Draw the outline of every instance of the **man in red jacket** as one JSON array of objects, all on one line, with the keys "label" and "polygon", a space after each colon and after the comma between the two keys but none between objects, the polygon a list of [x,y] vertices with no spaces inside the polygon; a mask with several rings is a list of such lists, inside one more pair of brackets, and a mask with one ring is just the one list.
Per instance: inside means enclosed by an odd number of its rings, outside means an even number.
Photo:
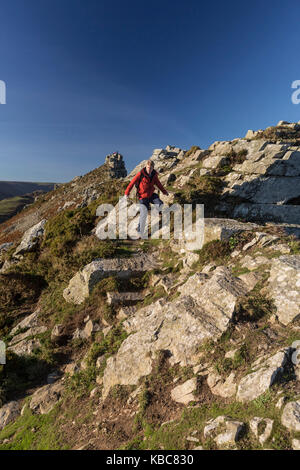
[{"label": "man in red jacket", "polygon": [[141,236],[144,234],[144,230],[146,218],[145,216],[150,207],[150,203],[155,205],[158,210],[161,210],[163,203],[160,199],[158,195],[154,191],[156,185],[163,193],[163,194],[168,195],[168,191],[164,188],[159,180],[157,173],[154,169],[154,161],[148,160],[145,168],[142,169],[131,181],[127,187],[125,191],[125,197],[128,197],[134,185],[136,185],[137,189],[137,193],[139,200],[140,204],[142,205],[140,213],[140,221],[137,230]]}]

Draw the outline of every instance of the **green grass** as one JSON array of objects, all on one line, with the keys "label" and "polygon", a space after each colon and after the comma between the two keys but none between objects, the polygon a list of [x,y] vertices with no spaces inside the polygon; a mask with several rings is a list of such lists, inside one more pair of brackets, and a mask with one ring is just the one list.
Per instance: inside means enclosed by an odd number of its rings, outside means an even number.
[{"label": "green grass", "polygon": [[216,445],[212,439],[208,439],[204,440],[203,433],[206,422],[219,416],[224,415],[243,422],[246,424],[246,432],[242,438],[237,442],[237,448],[242,450],[247,449],[260,449],[262,448],[254,436],[249,429],[249,420],[255,416],[267,417],[274,420],[274,425],[273,432],[270,439],[264,445],[263,447],[277,449],[291,449],[291,434],[281,425],[280,418],[280,411],[275,408],[277,397],[275,392],[268,391],[252,402],[246,403],[235,402],[227,405],[216,401],[208,405],[201,405],[197,407],[185,408],[179,420],[162,426],[154,426],[153,424],[143,421],[143,434],[136,437],[126,445],[126,449],[146,449],[155,450],[162,448],[169,450],[176,450],[187,449],[190,445],[186,439],[192,432],[197,431],[196,436],[199,440],[199,444],[192,443],[192,448],[197,445],[201,445],[206,449],[216,449]]},{"label": "green grass", "polygon": [[217,264],[225,264],[229,258],[231,253],[234,248],[234,244],[229,241],[225,240],[221,241],[222,240],[214,240],[204,244],[201,250],[194,251],[199,255],[199,260],[193,265],[193,269],[201,269],[204,265],[208,263],[213,262]]},{"label": "green grass", "polygon": [[0,221],[2,217],[3,218],[8,218],[15,214],[16,212],[24,207],[24,205],[32,203],[35,199],[31,196],[18,196],[10,198],[4,199],[0,201]]},{"label": "green grass", "polygon": [[24,412],[23,416],[21,416],[13,423],[7,425],[0,433],[0,442],[9,438],[9,442],[5,444],[0,444],[0,450],[60,450],[69,448],[64,444],[58,430],[57,418],[59,417],[59,408],[57,405],[50,413],[43,415],[34,415],[27,406]]}]

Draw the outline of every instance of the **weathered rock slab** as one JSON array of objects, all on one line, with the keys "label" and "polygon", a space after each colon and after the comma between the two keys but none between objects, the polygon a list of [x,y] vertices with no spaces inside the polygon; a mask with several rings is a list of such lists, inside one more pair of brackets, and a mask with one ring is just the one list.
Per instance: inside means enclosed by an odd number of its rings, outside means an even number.
[{"label": "weathered rock slab", "polygon": [[277,308],[277,317],[282,324],[287,325],[296,319],[300,316],[300,255],[285,255],[273,260],[271,268],[270,275],[268,282],[271,296],[273,299]]},{"label": "weathered rock slab", "polygon": [[154,268],[157,264],[156,260],[150,255],[143,254],[129,258],[98,259],[88,264],[71,279],[67,288],[63,292],[63,296],[67,302],[70,302],[76,304],[80,304],[89,296],[96,284],[106,277],[115,276],[119,278],[127,278],[141,274]]},{"label": "weathered rock slab", "polygon": [[253,400],[268,390],[276,381],[281,375],[287,362],[289,350],[285,349],[278,352],[274,355],[268,358],[262,358],[258,365],[254,364],[250,367],[256,370],[242,378],[239,384],[237,394],[237,401],[245,402]]},{"label": "weathered rock slab", "polygon": [[172,400],[173,400],[179,403],[187,404],[190,402],[195,400],[195,397],[194,392],[196,391],[197,387],[197,378],[194,377],[179,385],[172,390],[171,393]]},{"label": "weathered rock slab", "polygon": [[138,310],[135,314],[124,321],[123,326],[130,335],[122,344],[118,352],[115,356],[108,359],[106,368],[104,372],[103,383],[104,387],[103,394],[105,398],[111,387],[117,384],[130,385],[135,385],[141,376],[150,375],[152,368],[152,358],[158,350],[168,350],[170,354],[169,360],[171,364],[178,363],[183,366],[196,364],[198,347],[205,339],[210,338],[217,340],[228,327],[233,315],[237,299],[246,293],[247,289],[243,282],[232,276],[229,270],[223,267],[217,267],[213,273],[212,277],[199,286],[196,280],[194,288],[189,287],[190,295],[181,294],[178,298],[171,302],[160,300],[151,305]]},{"label": "weathered rock slab", "polygon": [[14,256],[17,256],[29,251],[30,251],[35,247],[38,242],[39,237],[41,237],[44,233],[44,227],[46,223],[46,219],[43,219],[37,224],[32,227],[26,231],[22,238],[21,242],[14,253]]},{"label": "weathered rock slab", "polygon": [[40,311],[37,309],[31,314],[27,316],[20,322],[11,330],[10,335],[11,336],[12,336],[19,332],[18,331],[26,328],[30,328],[38,326],[38,320]]}]

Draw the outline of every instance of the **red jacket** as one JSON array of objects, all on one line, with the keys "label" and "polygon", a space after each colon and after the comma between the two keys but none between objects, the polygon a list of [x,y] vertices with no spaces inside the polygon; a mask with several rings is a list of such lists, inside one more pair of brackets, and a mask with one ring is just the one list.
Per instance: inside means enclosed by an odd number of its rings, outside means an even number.
[{"label": "red jacket", "polygon": [[[139,199],[149,198],[154,194],[155,184],[164,194],[168,194],[164,187],[162,185],[158,178],[157,171],[151,179],[144,167],[131,181],[127,187],[125,191],[125,195],[128,196],[131,190],[136,183],[140,181],[138,191],[138,195]],[[142,173],[143,177],[141,179]]]}]

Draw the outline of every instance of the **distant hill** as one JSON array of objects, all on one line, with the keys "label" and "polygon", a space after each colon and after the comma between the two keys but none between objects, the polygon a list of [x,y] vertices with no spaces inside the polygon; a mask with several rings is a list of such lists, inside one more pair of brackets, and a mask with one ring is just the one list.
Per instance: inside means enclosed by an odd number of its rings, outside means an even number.
[{"label": "distant hill", "polygon": [[0,181],[0,224],[20,211],[25,205],[30,204],[34,202],[36,196],[43,193],[48,192],[54,189],[56,183],[46,183],[24,182]]},{"label": "distant hill", "polygon": [[10,198],[17,196],[21,196],[41,190],[47,192],[53,190],[55,183],[24,182],[4,181],[0,181],[0,200]]}]

